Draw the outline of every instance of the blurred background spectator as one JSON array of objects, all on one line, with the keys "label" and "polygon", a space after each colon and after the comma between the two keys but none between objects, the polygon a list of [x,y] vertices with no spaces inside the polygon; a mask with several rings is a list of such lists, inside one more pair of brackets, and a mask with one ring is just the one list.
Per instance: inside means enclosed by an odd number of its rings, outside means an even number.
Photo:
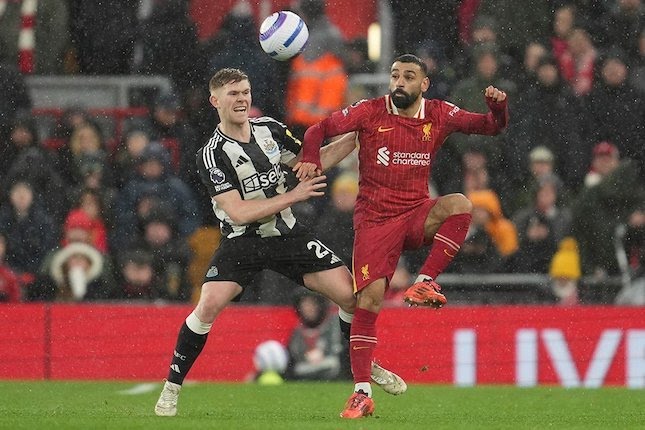
[{"label": "blurred background spectator", "polygon": [[305,290],[298,293],[294,300],[294,307],[299,318],[299,325],[293,330],[288,343],[288,348],[290,359],[286,378],[298,380],[332,380],[341,378],[341,362],[347,354],[343,354],[343,345],[337,317],[329,312],[330,308],[328,299],[320,295]]}]

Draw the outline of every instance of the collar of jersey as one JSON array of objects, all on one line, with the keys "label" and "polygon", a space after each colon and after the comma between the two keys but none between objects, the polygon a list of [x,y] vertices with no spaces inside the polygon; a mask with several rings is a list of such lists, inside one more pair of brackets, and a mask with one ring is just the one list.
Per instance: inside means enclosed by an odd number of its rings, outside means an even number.
[{"label": "collar of jersey", "polygon": [[[391,100],[390,95],[385,95],[385,100],[387,112],[394,115],[399,115],[398,109]],[[420,105],[418,110],[413,117],[417,119],[425,119],[425,99],[422,99],[422,103]]]}]

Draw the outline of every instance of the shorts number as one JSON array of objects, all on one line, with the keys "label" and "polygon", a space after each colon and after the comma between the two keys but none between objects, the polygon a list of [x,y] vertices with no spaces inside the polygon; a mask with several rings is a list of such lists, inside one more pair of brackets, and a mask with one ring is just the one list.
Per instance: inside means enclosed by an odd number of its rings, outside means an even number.
[{"label": "shorts number", "polygon": [[327,247],[321,242],[317,240],[313,241],[307,242],[307,247],[310,251],[313,249],[316,255],[320,260],[331,254],[331,259],[330,263],[333,264],[341,261],[339,257],[338,257]]}]

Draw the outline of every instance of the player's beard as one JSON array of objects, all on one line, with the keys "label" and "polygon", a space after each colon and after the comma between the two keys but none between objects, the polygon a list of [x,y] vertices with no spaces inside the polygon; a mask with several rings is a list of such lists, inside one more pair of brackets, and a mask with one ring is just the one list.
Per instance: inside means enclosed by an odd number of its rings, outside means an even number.
[{"label": "player's beard", "polygon": [[398,88],[390,92],[390,97],[393,103],[397,108],[402,109],[406,109],[413,105],[419,96],[420,93],[408,93],[401,89]]}]

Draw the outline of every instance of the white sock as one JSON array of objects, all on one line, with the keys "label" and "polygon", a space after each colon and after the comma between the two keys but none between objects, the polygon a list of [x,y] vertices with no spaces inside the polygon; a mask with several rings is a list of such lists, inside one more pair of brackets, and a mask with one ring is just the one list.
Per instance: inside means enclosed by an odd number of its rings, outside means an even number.
[{"label": "white sock", "polygon": [[210,324],[202,322],[195,314],[194,312],[190,312],[192,313],[187,317],[185,321],[188,328],[195,333],[200,335],[204,335],[210,331],[213,324],[211,322]]},{"label": "white sock", "polygon": [[343,309],[339,308],[338,313],[339,316],[341,320],[347,323],[351,324],[353,320],[354,315],[344,311]]},{"label": "white sock", "polygon": [[428,282],[433,280],[433,278],[427,275],[423,274],[419,274],[416,279],[414,283],[423,282],[429,281]]},{"label": "white sock", "polygon": [[360,382],[362,383],[357,383],[356,382],[354,391],[357,392],[361,390],[366,393],[368,397],[372,398],[372,393],[371,384],[368,382]]}]

